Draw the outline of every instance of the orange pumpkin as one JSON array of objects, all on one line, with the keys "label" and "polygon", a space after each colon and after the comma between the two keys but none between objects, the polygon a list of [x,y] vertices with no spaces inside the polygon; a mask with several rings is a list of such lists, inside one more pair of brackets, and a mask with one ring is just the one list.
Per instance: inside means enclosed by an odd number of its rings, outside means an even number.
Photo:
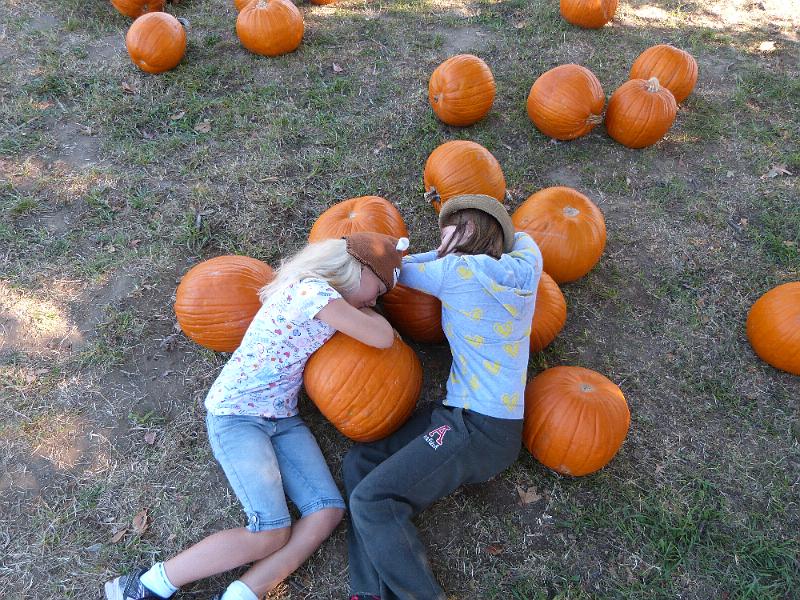
[{"label": "orange pumpkin", "polygon": [[234,1],[234,5],[237,11],[238,12],[239,12],[244,8],[251,2],[255,0],[232,0]]},{"label": "orange pumpkin", "polygon": [[409,236],[408,231],[401,215],[397,208],[387,200],[378,196],[364,196],[349,199],[333,205],[320,215],[313,225],[309,235],[309,242],[316,242],[333,238],[339,238],[357,232],[372,232],[383,233],[397,238]]},{"label": "orange pumpkin", "polygon": [[747,336],[753,349],[759,357],[774,367],[800,376],[800,281],[782,284],[768,291],[753,304],[748,314],[746,325]]},{"label": "orange pumpkin", "polygon": [[600,259],[606,242],[606,227],[602,212],[588,197],[569,187],[557,186],[541,190],[530,196],[511,216],[516,230],[527,232],[536,242],[542,253],[545,271],[558,283],[574,281],[589,272]]},{"label": "orange pumpkin", "polygon": [[676,102],[680,103],[688,97],[694,88],[698,77],[698,65],[693,56],[687,52],[667,44],[661,44],[649,48],[640,54],[633,64],[630,73],[629,79],[643,79],[647,80],[653,77],[657,78],[661,86],[672,92]]},{"label": "orange pumpkin", "polygon": [[654,77],[648,80],[633,79],[626,82],[615,91],[609,101],[605,119],[606,130],[611,137],[618,142],[631,148],[642,148],[654,144],[662,138],[673,124],[677,113],[677,105],[674,97],[670,91],[660,85],[658,79]]},{"label": "orange pumpkin", "polygon": [[422,384],[422,367],[414,351],[396,335],[392,348],[378,349],[365,345],[342,333],[337,333],[308,359],[304,372],[304,383],[307,394],[325,417],[344,435],[356,441],[367,442],[384,438],[400,427],[412,413],[420,393]]},{"label": "orange pumpkin", "polygon": [[273,57],[294,51],[302,41],[304,30],[303,16],[291,0],[253,0],[240,11],[236,23],[236,32],[243,46],[254,53]]},{"label": "orange pumpkin", "polygon": [[602,121],[602,113],[605,102],[605,96],[600,83],[596,76],[587,68],[574,64],[566,64],[554,68],[544,73],[536,80],[531,88],[527,102],[528,115],[539,130],[546,136],[560,140],[571,140],[586,134]]},{"label": "orange pumpkin", "polygon": [[219,256],[198,264],[186,273],[178,286],[174,308],[181,329],[190,338],[202,346],[218,351],[231,352],[238,347],[251,321],[261,306],[257,291],[272,280],[274,273],[270,266],[259,260],[243,256]]},{"label": "orange pumpkin", "polygon": [[456,140],[444,143],[436,148],[429,156],[425,165],[423,177],[426,198],[438,213],[442,204],[453,196],[465,194],[485,194],[503,201],[506,195],[506,183],[501,167],[493,155],[481,145],[471,141]]},{"label": "orange pumpkin", "polygon": [[186,46],[186,35],[183,25],[173,16],[163,12],[150,12],[136,19],[130,26],[125,39],[128,52],[133,62],[142,70],[149,73],[159,73],[167,71],[177,66],[183,57]]},{"label": "orange pumpkin", "polygon": [[444,123],[454,126],[468,126],[480,120],[490,111],[495,97],[496,85],[491,70],[483,60],[471,54],[460,54],[447,59],[434,70],[429,82],[429,101],[435,113]]},{"label": "orange pumpkin", "polygon": [[147,13],[163,11],[166,0],[111,0],[112,5],[122,14],[135,19]]},{"label": "orange pumpkin", "polygon": [[532,320],[530,340],[530,353],[542,351],[553,341],[565,324],[567,315],[565,298],[558,285],[552,277],[543,271],[537,290],[534,315]]},{"label": "orange pumpkin", "polygon": [[442,305],[440,299],[410,287],[398,284],[381,298],[385,315],[392,325],[405,337],[424,343],[440,343],[444,341],[445,337],[441,322]]},{"label": "orange pumpkin", "polygon": [[546,466],[562,474],[578,476],[595,472],[607,464],[618,451],[627,434],[630,423],[630,412],[622,391],[611,381],[597,372],[579,367],[559,366],[545,370],[528,383],[525,392],[525,409],[523,429],[523,442],[535,458]]},{"label": "orange pumpkin", "polygon": [[618,0],[560,0],[560,11],[563,18],[570,23],[583,28],[596,29],[602,27],[613,18],[618,4]]}]

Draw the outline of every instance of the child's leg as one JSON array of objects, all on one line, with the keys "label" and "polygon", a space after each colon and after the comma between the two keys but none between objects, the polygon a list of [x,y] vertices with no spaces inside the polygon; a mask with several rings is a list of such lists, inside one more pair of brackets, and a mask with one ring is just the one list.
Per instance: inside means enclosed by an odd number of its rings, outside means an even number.
[{"label": "child's leg", "polygon": [[285,497],[280,469],[271,438],[278,429],[278,422],[255,417],[239,416],[215,416],[208,414],[206,418],[209,440],[215,457],[223,469],[230,485],[241,503],[248,518],[248,526],[215,533],[164,563],[166,575],[172,584],[176,587],[264,558],[286,544],[291,534],[291,519]]},{"label": "child's leg", "polygon": [[313,435],[299,416],[278,421],[278,429],[271,439],[283,478],[286,494],[297,506],[302,516],[291,528],[291,535],[287,544],[270,556],[257,563],[240,578],[256,595],[261,595],[275,587],[301,565],[331,534],[343,517],[345,504]]},{"label": "child's leg", "polygon": [[352,589],[353,593],[377,594],[384,598],[423,598],[427,600],[439,600],[445,597],[432,572],[412,518],[435,501],[449,494],[464,483],[486,480],[513,462],[519,450],[519,433],[522,423],[511,425],[508,440],[497,440],[495,436],[489,436],[465,419],[462,409],[434,409],[428,429],[374,469],[356,486],[349,498],[352,523],[357,533],[355,540],[357,556],[367,556],[381,583],[379,589]]},{"label": "child's leg", "polygon": [[[353,445],[344,457],[343,464],[343,477],[348,503],[353,490],[376,467],[411,441],[429,429],[431,412],[437,405],[430,403],[418,409],[400,429],[386,438],[370,443]],[[378,574],[366,552],[365,544],[359,538],[359,533],[352,520],[347,532],[348,540],[348,565],[351,590],[354,594],[377,595],[380,588]]]}]

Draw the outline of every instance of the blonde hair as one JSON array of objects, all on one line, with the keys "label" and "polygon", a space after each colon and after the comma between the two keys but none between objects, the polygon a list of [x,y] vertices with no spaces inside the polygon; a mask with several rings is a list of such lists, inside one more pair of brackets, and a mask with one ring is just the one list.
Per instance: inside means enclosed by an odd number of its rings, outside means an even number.
[{"label": "blonde hair", "polygon": [[271,296],[285,287],[302,279],[310,277],[322,279],[326,281],[340,293],[353,291],[360,285],[362,264],[347,252],[345,239],[333,239],[309,244],[288,259],[282,261],[274,279],[259,290],[259,298],[263,304]]}]

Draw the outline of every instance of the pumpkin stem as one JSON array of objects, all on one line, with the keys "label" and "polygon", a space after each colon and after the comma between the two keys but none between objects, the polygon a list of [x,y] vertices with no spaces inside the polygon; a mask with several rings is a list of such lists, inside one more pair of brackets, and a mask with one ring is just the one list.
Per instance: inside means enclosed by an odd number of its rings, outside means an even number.
[{"label": "pumpkin stem", "polygon": [[580,214],[579,210],[573,207],[569,206],[565,206],[562,211],[565,216],[570,217],[574,217]]},{"label": "pumpkin stem", "polygon": [[657,77],[651,77],[647,82],[647,91],[651,93],[655,93],[659,91],[660,87],[660,83]]},{"label": "pumpkin stem", "polygon": [[354,211],[351,211],[348,215],[348,219],[354,219],[357,215],[358,214]]},{"label": "pumpkin stem", "polygon": [[587,123],[592,125],[596,125],[600,124],[603,120],[603,119],[602,115],[596,114],[591,114],[586,120]]},{"label": "pumpkin stem", "polygon": [[426,191],[424,195],[424,200],[432,203],[433,204],[440,203],[441,199],[439,194],[435,187],[431,187],[430,190]]},{"label": "pumpkin stem", "polygon": [[580,384],[580,390],[585,393],[591,392],[595,389],[592,385],[584,383]]},{"label": "pumpkin stem", "polygon": [[267,1],[265,0],[258,0],[256,4],[256,8],[258,8],[262,9],[267,7]]}]

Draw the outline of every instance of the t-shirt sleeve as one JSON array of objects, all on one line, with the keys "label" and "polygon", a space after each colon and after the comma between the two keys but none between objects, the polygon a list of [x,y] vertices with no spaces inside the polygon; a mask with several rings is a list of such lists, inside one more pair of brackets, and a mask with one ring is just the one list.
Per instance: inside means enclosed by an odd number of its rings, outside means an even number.
[{"label": "t-shirt sleeve", "polygon": [[323,308],[332,300],[342,298],[340,294],[324,280],[311,278],[307,278],[300,281],[289,294],[295,298],[288,297],[287,301],[296,313],[308,319],[314,318],[319,312]]}]

